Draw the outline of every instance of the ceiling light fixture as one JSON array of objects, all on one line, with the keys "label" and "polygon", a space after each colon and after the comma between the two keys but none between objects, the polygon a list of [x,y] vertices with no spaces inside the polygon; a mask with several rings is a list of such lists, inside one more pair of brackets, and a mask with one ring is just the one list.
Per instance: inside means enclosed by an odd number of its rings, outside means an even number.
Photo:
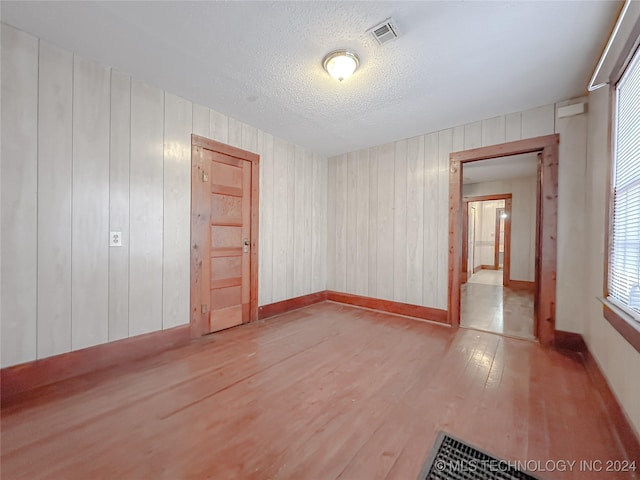
[{"label": "ceiling light fixture", "polygon": [[323,62],[323,67],[330,76],[341,82],[345,79],[349,77],[355,72],[359,65],[359,59],[356,53],[346,49],[342,49],[331,52],[324,57]]}]

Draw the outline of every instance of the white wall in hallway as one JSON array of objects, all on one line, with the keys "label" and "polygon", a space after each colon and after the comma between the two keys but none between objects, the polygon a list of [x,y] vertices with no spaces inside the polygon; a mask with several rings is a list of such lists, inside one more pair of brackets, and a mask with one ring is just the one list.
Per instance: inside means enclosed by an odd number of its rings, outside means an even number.
[{"label": "white wall in hallway", "polygon": [[[260,154],[260,211],[259,300],[260,305],[326,289],[326,226],[327,160],[288,142],[117,71],[82,58],[8,26],[2,24],[2,258],[2,367],[181,325],[189,322],[190,136],[192,132]],[[123,247],[109,248],[108,231],[122,231]]]},{"label": "white wall in hallway", "polygon": [[535,244],[536,200],[537,190],[536,186],[537,176],[463,185],[463,196],[475,196],[512,193],[511,244],[510,275],[512,280],[528,281],[535,282]]}]

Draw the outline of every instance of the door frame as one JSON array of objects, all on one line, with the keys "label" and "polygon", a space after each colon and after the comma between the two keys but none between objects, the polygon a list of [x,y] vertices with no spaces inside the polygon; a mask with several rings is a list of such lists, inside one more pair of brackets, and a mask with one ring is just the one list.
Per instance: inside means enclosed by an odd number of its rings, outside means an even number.
[{"label": "door frame", "polygon": [[190,278],[190,325],[192,338],[208,333],[208,317],[210,313],[210,307],[206,312],[202,313],[202,305],[209,305],[209,300],[203,301],[201,287],[203,270],[202,265],[202,247],[208,237],[206,228],[210,228],[209,205],[211,201],[210,181],[203,181],[203,175],[209,175],[209,166],[203,164],[200,157],[195,153],[197,147],[251,162],[251,186],[250,197],[251,209],[250,232],[250,306],[249,323],[258,319],[258,289],[259,187],[259,155],[242,149],[221,143],[192,133],[191,138],[191,213],[190,236],[190,257],[191,261]]},{"label": "door frame", "polygon": [[553,344],[555,335],[556,277],[557,253],[558,180],[558,147],[560,139],[558,134],[549,135],[463,151],[450,153],[449,184],[449,247],[448,270],[448,319],[451,326],[456,327],[460,325],[461,280],[463,203],[462,194],[462,165],[467,163],[495,158],[535,152],[541,152],[539,167],[540,174],[539,193],[537,201],[540,217],[537,227],[536,272],[536,304],[534,332],[541,344],[547,346]]},{"label": "door frame", "polygon": [[[512,194],[496,194],[477,196],[469,196],[463,197],[463,234],[462,239],[463,243],[462,252],[462,262],[461,283],[466,283],[466,277],[468,257],[468,244],[467,240],[468,226],[468,207],[470,203],[487,201],[504,200],[505,204],[504,210],[507,214],[505,221],[505,254],[503,270],[503,286],[508,286],[510,279],[510,264],[511,242],[511,225],[512,203]],[[494,264],[495,264],[495,247],[494,245]],[[494,270],[498,270],[497,265],[494,265]],[[498,239],[496,235],[496,246]]]},{"label": "door frame", "polygon": [[[502,219],[502,215],[506,214],[506,217],[504,219],[504,244],[503,273],[504,271],[504,263],[506,259],[507,255],[506,232],[507,226],[507,222],[510,218],[508,213],[506,213],[506,205],[505,203],[505,207],[500,207],[496,208],[495,228],[494,233],[495,242],[494,249],[494,267],[496,271],[500,269],[499,263],[500,257],[499,258],[500,249],[499,251],[502,236],[500,227]],[[504,284],[504,277],[503,282]]]}]

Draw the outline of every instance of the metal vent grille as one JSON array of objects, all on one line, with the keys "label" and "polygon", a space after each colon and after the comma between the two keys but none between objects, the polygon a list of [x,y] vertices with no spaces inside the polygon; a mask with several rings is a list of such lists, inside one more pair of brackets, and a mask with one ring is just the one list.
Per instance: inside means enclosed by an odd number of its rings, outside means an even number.
[{"label": "metal vent grille", "polygon": [[398,33],[397,28],[393,20],[389,18],[383,22],[375,26],[367,31],[367,32],[371,34],[378,44],[382,45],[389,42],[394,40],[398,37]]},{"label": "metal vent grille", "polygon": [[538,480],[529,474],[513,468],[509,463],[491,456],[475,448],[440,431],[428,460],[419,477],[420,480]]}]

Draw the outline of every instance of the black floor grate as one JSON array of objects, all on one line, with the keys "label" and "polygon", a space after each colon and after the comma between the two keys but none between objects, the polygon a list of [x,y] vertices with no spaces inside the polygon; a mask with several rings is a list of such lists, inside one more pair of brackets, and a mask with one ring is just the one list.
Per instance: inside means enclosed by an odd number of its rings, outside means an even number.
[{"label": "black floor grate", "polygon": [[498,459],[444,433],[440,431],[429,458],[418,480],[528,480],[537,480],[532,475],[516,469],[514,463]]}]

